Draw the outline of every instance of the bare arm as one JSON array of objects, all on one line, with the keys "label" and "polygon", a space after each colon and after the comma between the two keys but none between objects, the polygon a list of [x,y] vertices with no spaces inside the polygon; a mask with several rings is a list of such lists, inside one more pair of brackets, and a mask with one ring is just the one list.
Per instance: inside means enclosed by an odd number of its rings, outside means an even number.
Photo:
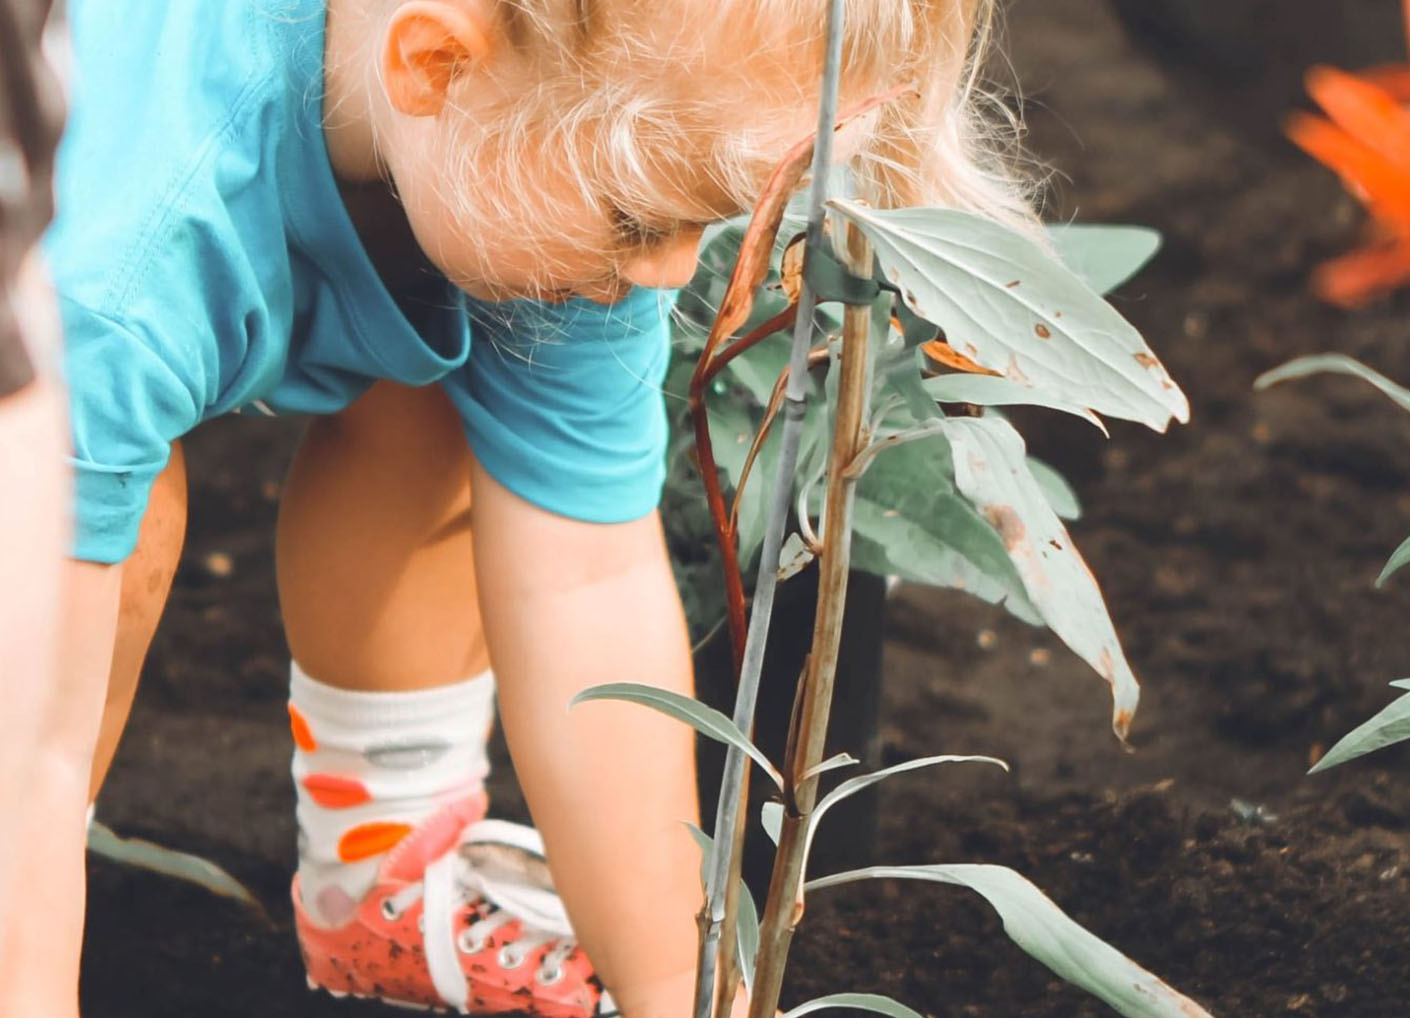
[{"label": "bare arm", "polygon": [[[0,938],[0,1014],[42,1014],[65,1018],[77,1014],[77,987],[85,895],[84,854],[90,773],[112,656],[121,584],[121,567],[69,561],[63,571],[65,602],[60,619],[61,645],[57,678],[46,692],[35,747],[19,810],[0,815],[0,839],[16,845],[11,910],[0,918],[8,927],[8,936]],[[10,723],[4,716],[0,729]]]},{"label": "bare arm", "polygon": [[684,825],[697,820],[692,733],[685,726],[635,705],[595,702],[569,710],[567,704],[576,692],[605,682],[636,681],[691,694],[692,682],[688,639],[657,516],[615,526],[575,522],[544,512],[515,497],[477,466],[474,477],[473,529],[483,620],[497,675],[505,733],[534,819],[546,841],[556,882],[583,945],[628,1018],[678,1018],[689,1011],[696,943],[693,919],[701,900],[698,853]]}]

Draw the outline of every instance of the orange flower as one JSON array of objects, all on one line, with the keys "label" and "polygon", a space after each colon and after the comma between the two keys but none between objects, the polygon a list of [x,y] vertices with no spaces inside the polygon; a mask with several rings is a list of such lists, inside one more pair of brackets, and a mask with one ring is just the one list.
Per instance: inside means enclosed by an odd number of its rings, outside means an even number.
[{"label": "orange flower", "polygon": [[[1343,307],[1356,307],[1410,282],[1410,106],[1410,66],[1372,68],[1357,75],[1327,67],[1315,67],[1307,73],[1307,91],[1326,115],[1299,113],[1288,117],[1283,128],[1293,142],[1338,174],[1347,190],[1365,206],[1372,220],[1372,239],[1363,246],[1318,267],[1312,278],[1312,288],[1318,297]],[[1403,0],[1408,30],[1410,26],[1410,0]]]}]

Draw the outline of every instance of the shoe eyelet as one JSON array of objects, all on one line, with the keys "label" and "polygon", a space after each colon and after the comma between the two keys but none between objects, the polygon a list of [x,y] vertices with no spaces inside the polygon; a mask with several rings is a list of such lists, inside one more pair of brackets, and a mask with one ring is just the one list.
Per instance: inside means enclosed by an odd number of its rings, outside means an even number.
[{"label": "shoe eyelet", "polygon": [[517,968],[522,965],[525,959],[523,955],[513,950],[512,945],[507,945],[500,949],[497,958],[500,967],[506,970],[512,970]]},{"label": "shoe eyelet", "polygon": [[471,936],[469,928],[465,928],[457,937],[457,947],[463,953],[469,955],[479,954],[487,946],[484,940],[476,939]]},{"label": "shoe eyelet", "polygon": [[382,917],[388,921],[397,921],[401,916],[401,911],[397,909],[391,898],[384,898],[381,903],[380,909]]},{"label": "shoe eyelet", "polygon": [[540,985],[547,986],[551,986],[556,984],[561,981],[564,975],[564,968],[560,965],[556,965],[549,969],[540,968],[536,974],[536,979]]}]

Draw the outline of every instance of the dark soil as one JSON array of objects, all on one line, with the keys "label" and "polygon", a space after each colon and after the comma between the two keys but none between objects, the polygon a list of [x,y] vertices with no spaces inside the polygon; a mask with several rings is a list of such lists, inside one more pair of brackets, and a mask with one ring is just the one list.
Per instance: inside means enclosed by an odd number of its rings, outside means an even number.
[{"label": "dark soil", "polygon": [[[1100,0],[1018,0],[1011,13],[1013,60],[1025,84],[1031,149],[1055,169],[1054,216],[1154,224],[1167,236],[1164,255],[1118,298],[1191,395],[1195,421],[1162,438],[1119,426],[1108,444],[1083,427],[1037,414],[1024,421],[1033,449],[1072,476],[1089,512],[1073,529],[1104,589],[1145,693],[1128,756],[1108,732],[1109,700],[1100,682],[1049,636],[957,594],[908,588],[892,597],[886,650],[883,754],[888,762],[936,752],[996,754],[1013,763],[1012,777],[961,769],[897,779],[884,798],[880,853],[885,862],[999,862],[1019,868],[1083,923],[1225,1018],[1281,1015],[1386,1018],[1407,1013],[1410,979],[1402,950],[1410,935],[1410,795],[1406,754],[1391,751],[1314,779],[1302,772],[1321,749],[1390,699],[1386,684],[1410,667],[1403,578],[1377,593],[1370,581],[1410,527],[1410,418],[1354,380],[1317,380],[1254,395],[1253,377],[1293,355],[1337,349],[1410,380],[1410,293],[1353,315],[1318,307],[1303,291],[1308,267],[1351,243],[1358,214],[1330,177],[1266,133],[1245,131],[1242,93],[1209,73],[1191,88],[1191,50],[1169,71],[1149,49],[1133,47]],[[193,527],[177,591],[153,654],[132,726],[98,813],[113,827],[212,857],[251,885],[273,915],[270,927],[196,889],[95,862],[83,989],[89,1018],[394,1014],[372,1005],[337,1004],[306,993],[290,927],[287,888],[294,844],[283,703],[286,665],[271,578],[270,535],[280,478],[297,430],[290,422],[229,420],[192,439]],[[816,894],[796,950],[788,1000],[847,989],[888,992],[933,1016],[1048,1018],[1110,1014],[1013,948],[983,901],[959,889],[880,884]],[[501,814],[524,816],[506,763],[493,784]],[[1317,2],[1282,4],[1315,35]],[[230,556],[233,572],[210,568],[213,553]]]}]

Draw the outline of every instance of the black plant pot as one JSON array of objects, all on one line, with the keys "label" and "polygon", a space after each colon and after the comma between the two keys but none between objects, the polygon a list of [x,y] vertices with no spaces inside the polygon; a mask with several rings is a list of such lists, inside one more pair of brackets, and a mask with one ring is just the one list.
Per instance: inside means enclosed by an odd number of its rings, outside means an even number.
[{"label": "black plant pot", "polygon": [[[823,789],[880,766],[881,750],[878,726],[886,580],[868,573],[851,573],[827,748],[828,755],[847,751],[860,760],[862,765],[824,776]],[[811,644],[817,593],[817,569],[814,565],[780,586],[766,655],[756,725],[756,742],[770,759],[781,763],[798,680]],[[867,865],[874,861],[877,820],[876,791],[869,790],[850,797],[827,814],[814,845],[809,871],[814,876]],[[744,859],[744,878],[762,906],[775,853],[758,820],[762,804],[777,797],[771,783],[755,769],[750,784],[750,816]],[[727,714],[733,713],[734,685],[728,636],[720,631],[697,652],[695,659],[699,697]],[[724,757],[723,748],[706,740],[700,753],[700,789],[706,825],[712,824]]]},{"label": "black plant pot", "polygon": [[1178,77],[1189,96],[1248,131],[1271,137],[1283,112],[1303,103],[1301,77],[1310,65],[1322,63],[1353,69],[1407,58],[1400,0],[1110,0],[1111,6],[1133,39]]}]

